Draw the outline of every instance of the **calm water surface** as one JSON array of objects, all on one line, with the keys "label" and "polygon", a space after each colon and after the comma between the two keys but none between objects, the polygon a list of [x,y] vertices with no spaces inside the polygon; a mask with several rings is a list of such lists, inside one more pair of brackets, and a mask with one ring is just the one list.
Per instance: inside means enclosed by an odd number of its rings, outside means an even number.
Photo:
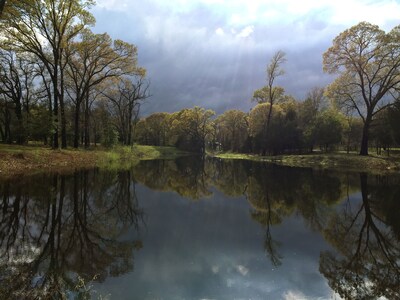
[{"label": "calm water surface", "polygon": [[202,160],[198,158],[182,158],[175,161],[145,161],[130,170],[83,170],[67,175],[45,174],[14,180],[0,181],[0,299],[133,299],[379,299],[400,299],[400,177],[396,175],[385,176],[351,173],[339,173],[276,166],[254,162],[238,161]]}]

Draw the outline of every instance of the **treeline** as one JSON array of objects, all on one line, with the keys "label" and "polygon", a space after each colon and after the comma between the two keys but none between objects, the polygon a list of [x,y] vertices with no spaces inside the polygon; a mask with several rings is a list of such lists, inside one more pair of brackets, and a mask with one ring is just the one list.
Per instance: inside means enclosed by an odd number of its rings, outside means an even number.
[{"label": "treeline", "polygon": [[[342,150],[358,152],[362,135],[363,123],[360,118],[344,114],[329,103],[322,88],[314,88],[304,101],[297,101],[292,98],[288,98],[275,104],[268,129],[266,125],[268,121],[269,103],[259,103],[247,113],[239,110],[229,110],[218,116],[213,111],[198,107],[183,110],[173,113],[155,113],[139,121],[136,126],[135,141],[140,144],[162,146],[175,146],[181,149],[196,152],[204,152],[205,149],[249,153],[275,155],[285,153],[303,153],[319,149],[323,151]],[[382,112],[373,125],[371,130],[373,145],[380,149],[388,149],[400,143],[400,106],[394,106]]]},{"label": "treeline", "polygon": [[0,140],[4,142],[23,144],[29,141],[41,141],[55,148],[71,146],[78,147],[82,145],[88,148],[91,143],[113,144],[118,141],[127,145],[132,143],[133,133],[133,125],[138,117],[141,101],[147,98],[149,83],[144,69],[137,65],[137,46],[118,40],[113,40],[107,33],[99,34],[93,33],[89,28],[95,24],[95,18],[88,12],[93,1],[73,0],[52,0],[40,1],[20,0],[16,1],[8,0],[5,5],[0,21],[0,35],[2,39],[0,50]]},{"label": "treeline", "polygon": [[303,102],[296,101],[282,86],[276,85],[276,80],[285,74],[283,67],[287,55],[282,51],[276,51],[266,69],[266,85],[253,92],[252,99],[257,104],[247,113],[235,110],[229,110],[214,119],[214,111],[196,107],[173,113],[157,113],[139,121],[140,106],[143,100],[149,97],[149,82],[146,78],[146,70],[138,65],[136,46],[120,40],[114,40],[106,33],[97,35],[89,29],[96,21],[89,11],[92,1],[78,0],[50,0],[42,1],[20,0],[7,0],[0,18],[0,142],[24,144],[30,141],[42,141],[54,148],[79,147],[100,143],[105,146],[117,144],[131,145],[135,142],[152,145],[172,145],[185,150],[204,153],[207,147],[216,150],[276,155],[282,153],[308,152],[318,147],[325,151],[336,149],[341,146],[348,151],[358,149],[361,155],[367,155],[372,142],[379,149],[387,149],[400,143],[400,50],[400,25],[386,33],[377,26],[363,22],[340,33],[333,41],[333,45],[323,54],[323,67],[326,72],[338,74],[337,79],[324,89],[318,88],[312,90]]}]

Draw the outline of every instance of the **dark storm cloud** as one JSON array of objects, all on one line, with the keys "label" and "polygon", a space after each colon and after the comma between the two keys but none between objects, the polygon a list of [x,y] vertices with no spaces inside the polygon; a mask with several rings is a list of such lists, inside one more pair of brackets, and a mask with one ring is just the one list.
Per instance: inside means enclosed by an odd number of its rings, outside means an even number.
[{"label": "dark storm cloud", "polygon": [[[214,6],[224,1],[199,0],[195,1],[177,0],[171,4],[155,0],[142,3],[126,0],[101,2],[92,11],[97,19],[96,32],[107,32],[114,38],[122,39],[138,46],[140,65],[146,68],[151,82],[151,92],[152,96],[142,110],[144,115],[157,111],[171,112],[196,105],[213,109],[220,113],[228,109],[241,109],[247,112],[253,105],[250,101],[253,91],[265,85],[265,69],[274,52],[281,49],[287,53],[287,61],[283,66],[287,73],[277,80],[277,84],[283,86],[288,93],[301,100],[311,88],[328,84],[333,78],[322,72],[322,55],[330,46],[333,38],[347,27],[340,22],[331,23],[333,12],[324,7],[302,14],[285,15],[280,6],[280,2],[273,1],[270,11],[264,3],[257,6],[260,17],[247,19],[237,8],[239,1],[232,1],[232,14],[227,10],[227,6]],[[274,8],[279,15],[263,15],[259,12],[262,8],[269,14]],[[283,1],[288,13],[292,11],[289,1]]]}]

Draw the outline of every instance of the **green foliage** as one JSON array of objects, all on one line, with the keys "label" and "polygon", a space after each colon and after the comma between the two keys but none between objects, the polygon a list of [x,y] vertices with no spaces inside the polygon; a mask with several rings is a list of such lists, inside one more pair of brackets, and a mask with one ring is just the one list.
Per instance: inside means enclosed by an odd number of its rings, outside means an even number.
[{"label": "green foliage", "polygon": [[171,136],[175,143],[174,143],[178,148],[183,150],[201,153],[205,153],[206,143],[207,137],[210,137],[213,132],[213,128],[211,118],[215,113],[214,111],[201,108],[197,106],[191,109],[184,109],[177,113],[174,113],[171,117]]},{"label": "green foliage", "polygon": [[104,147],[108,147],[109,148],[117,144],[118,142],[118,132],[112,124],[108,124],[104,127],[103,131],[104,129],[102,136],[101,143]]},{"label": "green foliage", "polygon": [[333,45],[324,53],[323,60],[324,70],[329,73],[336,73],[340,76],[327,88],[327,96],[346,112],[357,113],[364,123],[360,149],[360,155],[368,155],[368,144],[371,124],[379,112],[386,107],[390,106],[398,97],[398,87],[400,83],[399,69],[400,65],[400,54],[398,50],[400,46],[400,27],[398,26],[386,33],[377,26],[363,21],[339,34],[333,41]]},{"label": "green foliage", "polygon": [[344,130],[346,123],[345,119],[343,115],[337,111],[333,109],[329,109],[319,114],[316,118],[315,123],[312,134],[315,138],[317,144],[326,151],[331,150],[332,146],[337,144],[341,142],[342,138],[342,134]]},{"label": "green foliage", "polygon": [[241,111],[237,110],[228,110],[216,118],[214,122],[215,130],[215,135],[214,146],[219,148],[225,151],[232,151],[236,152],[241,151],[246,151],[246,143],[248,139],[248,121],[247,114]]}]

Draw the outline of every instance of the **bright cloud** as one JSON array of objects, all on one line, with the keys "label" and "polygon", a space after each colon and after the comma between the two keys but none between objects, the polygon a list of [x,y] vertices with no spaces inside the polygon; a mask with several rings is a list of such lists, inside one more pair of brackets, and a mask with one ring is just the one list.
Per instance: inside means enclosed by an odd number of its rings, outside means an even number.
[{"label": "bright cloud", "polygon": [[254,31],[254,26],[250,25],[252,26],[248,26],[241,30],[239,34],[237,34],[237,37],[242,38],[246,38],[250,36]]},{"label": "bright cloud", "polygon": [[217,35],[224,35],[224,30],[221,28],[217,28],[215,32]]}]

